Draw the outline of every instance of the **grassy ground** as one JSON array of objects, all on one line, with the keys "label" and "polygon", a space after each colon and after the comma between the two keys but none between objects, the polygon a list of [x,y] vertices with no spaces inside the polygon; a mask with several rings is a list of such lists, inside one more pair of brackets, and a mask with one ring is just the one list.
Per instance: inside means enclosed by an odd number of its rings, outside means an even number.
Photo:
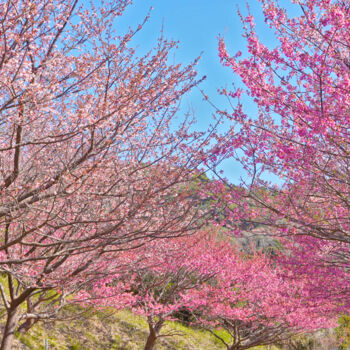
[{"label": "grassy ground", "polygon": [[[56,321],[47,325],[39,324],[35,326],[26,334],[17,334],[15,344],[12,350],[40,350],[44,349],[44,344],[46,338],[48,341],[49,349],[66,350],[100,350],[104,349],[123,350],[138,350],[143,349],[147,336],[148,327],[146,322],[143,318],[126,311],[115,313],[107,310],[99,311],[89,311],[78,319],[68,319],[71,312],[67,312],[67,318],[65,321]],[[160,338],[156,346],[156,350],[218,350],[226,348],[218,340],[209,333],[204,331],[191,328],[175,322],[168,322],[160,334],[169,334],[169,336]],[[265,347],[254,348],[256,349],[265,350]],[[277,350],[277,348],[271,348],[271,350]]]}]

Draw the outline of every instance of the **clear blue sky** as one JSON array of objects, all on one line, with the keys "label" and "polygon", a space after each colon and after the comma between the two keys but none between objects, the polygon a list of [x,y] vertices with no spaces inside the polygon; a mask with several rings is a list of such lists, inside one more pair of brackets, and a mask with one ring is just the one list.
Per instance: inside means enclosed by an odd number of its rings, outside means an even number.
[{"label": "clear blue sky", "polygon": [[[149,49],[154,45],[162,27],[167,38],[179,41],[179,48],[175,53],[176,62],[188,63],[202,53],[202,57],[197,70],[200,76],[206,75],[207,79],[200,86],[213,101],[221,108],[226,108],[225,100],[218,95],[217,89],[224,87],[230,89],[232,82],[239,85],[239,79],[234,77],[230,69],[221,65],[218,56],[218,36],[223,34],[228,48],[231,53],[241,50],[245,54],[245,42],[242,36],[242,28],[237,11],[237,5],[245,15],[247,11],[245,0],[134,0],[132,5],[128,7],[125,14],[118,20],[117,25],[122,31],[131,26],[135,26],[141,22],[151,7],[153,7],[150,19],[141,32],[139,32],[133,41],[133,45],[138,45],[141,51]],[[202,129],[210,123],[212,110],[203,100],[199,92],[195,90],[183,100],[183,108],[193,107],[198,121],[198,129]],[[273,34],[264,22],[260,3],[255,0],[247,0],[251,13],[255,16],[258,31],[265,44],[273,45]],[[226,177],[233,182],[237,182],[242,173],[239,165],[229,161],[222,165]],[[283,0],[283,4],[288,5],[289,11],[294,9],[288,0]],[[250,105],[248,111],[254,113],[255,108]]]}]

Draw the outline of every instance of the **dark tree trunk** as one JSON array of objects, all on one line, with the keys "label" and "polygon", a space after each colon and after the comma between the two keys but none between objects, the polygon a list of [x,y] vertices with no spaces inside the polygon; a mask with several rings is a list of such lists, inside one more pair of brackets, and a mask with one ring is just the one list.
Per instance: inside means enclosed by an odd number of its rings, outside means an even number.
[{"label": "dark tree trunk", "polygon": [[18,332],[23,333],[25,333],[37,323],[37,321],[36,319],[28,318],[25,322],[20,325],[18,329]]},{"label": "dark tree trunk", "polygon": [[13,281],[11,275],[8,276],[9,282],[9,287],[11,299],[11,302],[7,309],[7,317],[5,326],[1,341],[0,350],[11,350],[15,332],[18,324],[20,310],[19,306],[35,291],[35,288],[28,288],[23,291],[23,293],[16,297],[14,295],[14,286]]},{"label": "dark tree trunk", "polygon": [[155,333],[155,332],[150,331],[152,332],[149,333],[148,339],[147,337],[147,342],[146,342],[144,350],[153,350],[157,337]]},{"label": "dark tree trunk", "polygon": [[239,343],[235,343],[233,344],[229,346],[228,345],[228,350],[241,350],[246,349],[248,348],[244,346]]},{"label": "dark tree trunk", "polygon": [[144,350],[153,350],[155,344],[159,334],[160,330],[163,325],[164,321],[162,319],[158,321],[155,326],[153,326],[153,322],[150,319],[149,322],[149,328],[150,332],[145,345]]},{"label": "dark tree trunk", "polygon": [[18,314],[19,312],[18,307],[12,307],[8,309],[7,314],[7,318],[4,331],[2,336],[1,347],[0,345],[0,350],[11,350],[14,337],[14,334],[17,326],[18,320]]}]

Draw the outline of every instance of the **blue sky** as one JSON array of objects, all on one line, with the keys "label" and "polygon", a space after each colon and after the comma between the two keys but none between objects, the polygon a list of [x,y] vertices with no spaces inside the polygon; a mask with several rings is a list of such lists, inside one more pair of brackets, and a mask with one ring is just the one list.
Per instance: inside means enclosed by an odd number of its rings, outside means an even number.
[{"label": "blue sky", "polygon": [[[247,11],[246,0],[133,0],[133,4],[128,7],[125,14],[118,20],[117,27],[122,31],[131,26],[135,26],[141,22],[152,6],[151,19],[140,32],[134,38],[133,45],[139,46],[140,51],[149,49],[154,45],[162,27],[167,38],[179,41],[179,48],[175,53],[175,61],[183,63],[188,63],[196,57],[203,54],[197,69],[199,76],[207,76],[206,80],[199,87],[204,90],[211,100],[221,108],[227,107],[224,99],[217,94],[217,89],[223,87],[230,89],[232,82],[239,86],[240,80],[233,75],[229,68],[222,66],[219,61],[217,48],[219,35],[224,36],[228,48],[231,53],[241,50],[245,54],[245,42],[242,36],[242,27],[237,11],[237,6],[245,15]],[[197,89],[183,99],[182,106],[185,111],[191,107],[195,111],[198,122],[198,129],[203,129],[210,123],[213,111],[204,100]],[[255,16],[257,30],[266,45],[274,45],[273,34],[264,22],[260,3],[255,0],[247,0],[251,13]],[[237,182],[243,173],[239,165],[227,160],[222,166],[225,176],[232,182]],[[247,108],[248,112],[254,113],[255,109],[251,104]],[[283,4],[288,5],[289,9],[293,9],[287,0],[283,0]]]},{"label": "blue sky", "polygon": [[[216,101],[217,89],[224,86],[230,87],[234,78],[229,69],[222,66],[219,61],[217,49],[219,35],[224,35],[230,51],[244,50],[244,41],[242,37],[241,23],[237,14],[237,4],[245,11],[245,1],[239,0],[134,0],[132,5],[128,7],[126,12],[118,22],[121,29],[141,22],[151,6],[153,7],[150,20],[137,35],[133,43],[139,45],[142,50],[153,46],[163,25],[166,38],[179,41],[179,47],[175,54],[176,61],[188,63],[196,57],[202,54],[202,58],[197,69],[200,76],[205,75],[208,79],[200,86]],[[259,2],[250,0],[251,11],[262,19]],[[200,104],[197,97],[201,100],[201,96],[190,96],[189,101],[193,104]]]}]

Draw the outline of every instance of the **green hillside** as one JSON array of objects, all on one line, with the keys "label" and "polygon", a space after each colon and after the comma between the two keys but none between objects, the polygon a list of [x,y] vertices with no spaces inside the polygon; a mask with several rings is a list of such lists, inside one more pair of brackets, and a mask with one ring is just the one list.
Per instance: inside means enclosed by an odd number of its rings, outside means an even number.
[{"label": "green hillside", "polygon": [[[136,350],[143,349],[147,336],[148,327],[146,321],[141,317],[133,314],[127,311],[123,311],[116,313],[110,310],[98,310],[82,312],[79,318],[69,320],[71,313],[68,307],[65,315],[61,315],[63,320],[66,316],[66,321],[56,321],[45,325],[41,324],[37,324],[26,334],[18,334],[13,349],[18,350],[30,349],[35,350],[44,349],[45,339],[48,340],[49,349],[66,350],[100,350],[104,349],[123,350]],[[226,348],[215,337],[208,332],[191,328],[176,322],[168,322],[160,334],[165,336],[160,338],[155,348],[157,350],[202,350],[218,350]],[[254,348],[257,349],[265,349],[265,347]],[[277,350],[274,346],[271,350]]]}]

